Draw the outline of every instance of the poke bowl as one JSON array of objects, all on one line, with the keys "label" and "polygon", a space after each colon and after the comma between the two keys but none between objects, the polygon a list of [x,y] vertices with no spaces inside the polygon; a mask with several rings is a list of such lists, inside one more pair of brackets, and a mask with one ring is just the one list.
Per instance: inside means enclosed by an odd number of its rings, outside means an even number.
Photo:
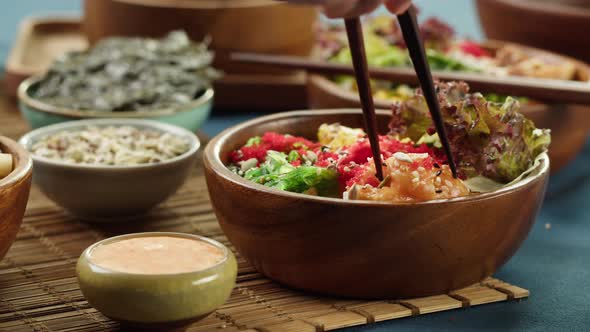
[{"label": "poke bowl", "polygon": [[[476,283],[493,274],[514,254],[527,236],[542,202],[549,173],[549,160],[544,153],[537,159],[538,165],[528,175],[518,181],[484,193],[448,198],[385,202],[373,199],[365,189],[381,188],[388,178],[373,187],[361,186],[355,195],[363,198],[352,198],[353,190],[348,190],[341,196],[320,196],[331,186],[320,184],[329,169],[313,170],[300,180],[306,184],[315,183],[313,189],[287,183],[291,166],[284,163],[277,169],[278,174],[263,171],[262,181],[254,181],[248,175],[258,173],[279,155],[268,153],[266,161],[255,168],[256,162],[244,161],[234,170],[231,161],[258,144],[253,137],[274,133],[288,138],[298,137],[298,144],[306,144],[315,137],[317,128],[327,123],[335,123],[352,128],[363,128],[363,119],[360,111],[353,108],[288,112],[257,118],[224,131],[210,142],[204,152],[205,173],[212,204],[222,229],[236,249],[261,273],[287,286],[325,294],[359,298],[404,298],[439,294]],[[380,133],[386,132],[391,111],[377,111]],[[399,162],[390,158],[408,159],[407,155],[397,156],[386,159],[387,167]],[[310,159],[323,160],[318,151],[315,157],[302,158],[307,164]],[[431,193],[445,195],[450,192],[445,189]],[[446,180],[451,180],[448,169],[444,169]],[[396,187],[394,178],[386,186]],[[240,173],[240,166],[251,170]],[[411,173],[425,171],[422,166]]]},{"label": "poke bowl", "polygon": [[22,222],[30,191],[33,165],[31,158],[27,151],[17,143],[6,137],[0,136],[0,244],[0,260],[4,257],[15,239],[18,231]]},{"label": "poke bowl", "polygon": [[[567,56],[508,42],[490,40],[480,43],[454,36],[453,29],[434,17],[421,23],[427,46],[430,50],[429,61],[433,69],[451,71],[482,71],[487,74],[500,76],[509,75],[561,79],[588,82],[590,78],[590,66]],[[552,171],[557,171],[573,160],[584,145],[590,133],[590,117],[586,116],[589,106],[570,104],[549,104],[526,98],[518,98],[521,104],[521,112],[534,121],[538,127],[551,129],[554,145],[550,152]],[[308,76],[307,89],[310,108],[360,108],[358,93],[350,77],[331,77],[314,74]],[[380,44],[385,41],[392,42],[397,39],[395,27],[383,32],[385,22],[394,26],[395,21],[390,18],[376,17],[366,23],[366,31],[369,62],[376,66],[398,66],[409,65],[404,59],[403,45],[393,44]],[[342,49],[341,32],[337,27],[331,27],[319,35],[319,56],[328,61],[347,63],[346,49]],[[394,102],[403,100],[412,93],[413,88],[389,82],[376,81],[373,86],[375,103],[378,108],[389,109]],[[389,59],[389,46],[398,52],[397,58]],[[499,100],[506,97],[492,94],[486,96]]]},{"label": "poke bowl", "polygon": [[135,119],[92,119],[67,122],[43,127],[32,131],[20,138],[19,143],[31,153],[35,169],[33,181],[47,197],[73,215],[85,220],[103,222],[136,219],[146,214],[151,209],[175,193],[188,177],[196,162],[200,142],[196,135],[183,128],[155,121]]}]

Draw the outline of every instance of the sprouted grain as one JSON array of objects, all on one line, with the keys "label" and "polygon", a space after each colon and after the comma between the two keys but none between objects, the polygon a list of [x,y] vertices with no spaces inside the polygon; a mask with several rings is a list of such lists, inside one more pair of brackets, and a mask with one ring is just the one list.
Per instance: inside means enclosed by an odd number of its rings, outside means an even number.
[{"label": "sprouted grain", "polygon": [[62,131],[43,137],[32,146],[31,152],[37,156],[53,160],[78,164],[124,166],[156,163],[171,159],[183,154],[189,150],[189,144],[187,140],[172,134],[148,129],[141,129],[131,126],[109,126],[103,127],[89,126],[82,130],[68,131]]}]

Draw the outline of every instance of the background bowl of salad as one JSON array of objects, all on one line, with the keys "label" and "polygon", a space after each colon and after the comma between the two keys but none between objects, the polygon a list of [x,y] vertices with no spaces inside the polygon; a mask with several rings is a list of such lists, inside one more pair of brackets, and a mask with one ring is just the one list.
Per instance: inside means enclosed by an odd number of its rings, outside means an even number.
[{"label": "background bowl of salad", "polygon": [[[292,134],[277,140],[279,146],[296,138],[292,145],[298,149],[316,138],[318,128],[327,123],[337,123],[352,128],[363,128],[363,120],[359,110],[341,109],[287,112],[258,118],[224,131],[210,142],[204,151],[204,163],[210,197],[222,229],[239,252],[263,274],[288,286],[321,293],[360,298],[394,298],[432,295],[470,285],[492,274],[514,254],[530,230],[543,198],[549,170],[548,158],[542,157],[538,168],[522,180],[490,192],[446,199],[397,202],[368,201],[321,196],[333,189],[328,185],[319,185],[330,175],[323,169],[313,171],[313,166],[304,166],[299,183],[281,181],[291,179],[293,165],[321,160],[322,146],[314,154],[298,152],[296,158],[290,159],[293,152],[283,155],[267,152],[267,162],[256,167],[257,162],[245,161],[237,164],[247,169],[245,176],[232,166],[234,158],[257,152],[251,148],[260,145],[269,135]],[[268,171],[257,183],[246,178],[272,163],[275,157],[291,161],[276,167],[277,174]],[[378,111],[380,134],[387,132],[391,111]],[[313,189],[305,186],[314,183]],[[418,166],[417,172],[425,171]]]},{"label": "background bowl of salad", "polygon": [[[477,0],[477,7],[479,16],[484,32],[489,38],[505,40],[550,50],[575,57],[590,63],[590,49],[586,46],[587,32],[590,27],[590,3],[586,0]],[[537,24],[540,22],[551,22],[551,24]]]},{"label": "background bowl of salad", "polygon": [[32,171],[32,161],[28,152],[21,146],[9,138],[0,136],[0,261],[4,256],[15,239],[23,218],[29,195],[31,185]]},{"label": "background bowl of salad", "polygon": [[[429,61],[433,70],[441,70],[479,72],[483,74],[501,76],[511,75],[583,81],[590,80],[590,66],[568,57],[545,51],[510,43],[498,41],[489,41],[482,43],[456,38],[452,28],[437,19],[431,18],[420,24],[427,45]],[[552,163],[552,171],[557,171],[571,161],[583,147],[590,132],[590,118],[586,114],[590,109],[586,106],[570,104],[547,104],[525,98],[518,98],[521,104],[521,112],[534,121],[538,127],[551,129],[554,144],[550,152]],[[368,20],[365,25],[368,62],[374,66],[410,66],[411,64],[401,41],[396,21],[388,17],[377,16]],[[307,87],[310,108],[344,108],[361,106],[353,77],[328,77],[320,75],[309,75]],[[341,28],[337,26],[324,27],[320,34],[318,55],[326,60],[341,63],[350,63],[349,55]],[[394,101],[403,101],[413,94],[413,87],[382,81],[374,81],[373,86],[376,108],[389,109]],[[486,98],[501,101],[507,96],[487,94]]]}]

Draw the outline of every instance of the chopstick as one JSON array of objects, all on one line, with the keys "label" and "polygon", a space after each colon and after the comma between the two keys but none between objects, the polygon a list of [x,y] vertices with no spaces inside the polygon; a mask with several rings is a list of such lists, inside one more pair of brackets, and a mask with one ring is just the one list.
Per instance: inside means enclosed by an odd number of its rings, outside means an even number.
[{"label": "chopstick", "polygon": [[408,10],[398,16],[398,20],[417,76],[420,82],[425,100],[426,100],[432,119],[441,142],[454,178],[457,178],[457,170],[453,157],[449,141],[445,128],[438,100],[438,95],[435,88],[429,64],[427,60],[422,39],[420,35],[413,6],[410,6]]},{"label": "chopstick", "polygon": [[373,99],[373,95],[371,91],[371,87],[366,56],[363,33],[360,18],[353,18],[345,19],[345,23],[349,45],[353,62],[354,71],[359,93],[367,135],[369,139],[374,162],[375,163],[376,177],[382,182],[384,178],[383,175],[381,155],[379,143],[377,124]]},{"label": "chopstick", "polygon": [[[447,81],[464,81],[470,85],[472,91],[496,93],[505,95],[529,97],[541,101],[590,105],[590,83],[560,80],[512,76],[508,77],[501,77],[487,76],[482,74],[441,71],[432,71],[434,78]],[[242,63],[288,69],[295,69],[328,75],[354,75],[354,70],[352,66],[326,62],[303,57],[236,52],[230,55],[230,60]],[[402,84],[417,85],[419,82],[413,69],[397,67],[384,68],[368,67],[371,78],[391,81]]]}]

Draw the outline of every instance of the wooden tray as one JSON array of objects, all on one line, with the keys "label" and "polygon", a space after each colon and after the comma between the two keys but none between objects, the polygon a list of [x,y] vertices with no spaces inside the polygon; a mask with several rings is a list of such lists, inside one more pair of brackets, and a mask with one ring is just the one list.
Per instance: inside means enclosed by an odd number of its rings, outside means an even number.
[{"label": "wooden tray", "polygon": [[[79,17],[53,17],[37,18],[33,17],[23,20],[14,45],[8,58],[5,67],[6,73],[5,78],[6,90],[10,96],[15,97],[18,85],[29,76],[44,73],[55,58],[68,51],[85,49],[88,44],[82,31],[82,24]],[[269,111],[274,111],[307,108],[306,79],[304,72],[270,73],[261,74],[228,74],[215,84],[215,107],[219,109]]]},{"label": "wooden tray", "polygon": [[[86,302],[78,287],[75,275],[76,259],[86,247],[103,238],[125,233],[145,231],[166,231],[195,233],[216,239],[235,251],[220,229],[209,201],[201,166],[197,165],[190,180],[177,194],[154,211],[141,222],[134,223],[98,225],[84,224],[66,214],[33,187],[24,221],[16,241],[0,265],[0,331],[118,331],[118,324],[101,315]],[[189,327],[187,331],[310,332],[325,331],[382,321],[529,297],[529,291],[493,278],[467,288],[447,294],[416,299],[400,300],[364,301],[317,296],[285,288],[264,277],[237,254],[239,268],[238,281],[229,301],[205,319]],[[0,134],[16,138],[23,134],[27,127],[9,103],[0,98]]]},{"label": "wooden tray", "polygon": [[87,42],[80,32],[80,20],[76,17],[57,16],[53,17],[33,17],[25,18],[20,24],[19,32],[16,37],[15,43],[5,63],[5,80],[6,88],[11,96],[16,96],[16,92],[20,82],[32,75],[43,73],[55,59],[65,52],[85,49],[87,46]]}]

